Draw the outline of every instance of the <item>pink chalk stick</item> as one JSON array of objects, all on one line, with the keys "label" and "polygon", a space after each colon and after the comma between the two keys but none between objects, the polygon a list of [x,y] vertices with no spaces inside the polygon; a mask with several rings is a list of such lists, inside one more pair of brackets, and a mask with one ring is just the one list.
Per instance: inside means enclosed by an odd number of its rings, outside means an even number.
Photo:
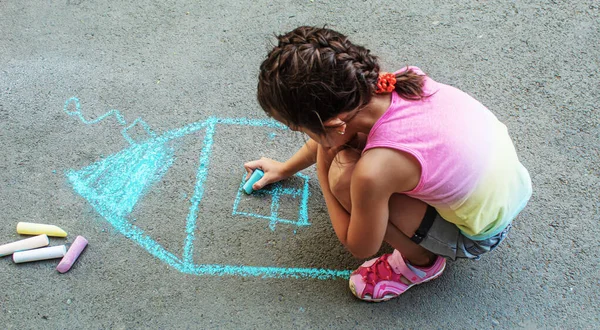
[{"label": "pink chalk stick", "polygon": [[64,273],[70,270],[72,266],[75,262],[81,253],[85,248],[89,242],[85,238],[81,236],[77,236],[75,240],[70,247],[65,255],[60,262],[56,269],[61,273]]}]

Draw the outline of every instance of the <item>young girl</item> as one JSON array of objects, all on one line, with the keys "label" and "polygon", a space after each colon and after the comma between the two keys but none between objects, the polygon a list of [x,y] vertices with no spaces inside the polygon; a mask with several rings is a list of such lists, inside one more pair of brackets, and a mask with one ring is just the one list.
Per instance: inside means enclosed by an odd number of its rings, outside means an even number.
[{"label": "young girl", "polygon": [[300,27],[278,38],[278,45],[272,49],[260,67],[258,101],[267,114],[295,131],[306,133],[311,140],[284,164],[267,158],[245,163],[248,174],[260,167],[265,176],[252,187],[257,189],[286,178],[316,162],[318,178],[335,233],[343,245],[357,258],[367,258],[378,252],[384,240],[394,248],[394,252],[365,262],[350,276],[350,288],[356,297],[369,301],[384,301],[398,296],[411,287],[438,277],[444,270],[446,257],[478,259],[481,255],[496,248],[505,238],[513,220],[525,206],[531,196],[531,182],[527,171],[520,163],[506,128],[488,109],[464,92],[433,80],[416,67],[407,67],[392,74],[381,72],[377,59],[370,51],[349,41],[345,36],[328,28]]}]

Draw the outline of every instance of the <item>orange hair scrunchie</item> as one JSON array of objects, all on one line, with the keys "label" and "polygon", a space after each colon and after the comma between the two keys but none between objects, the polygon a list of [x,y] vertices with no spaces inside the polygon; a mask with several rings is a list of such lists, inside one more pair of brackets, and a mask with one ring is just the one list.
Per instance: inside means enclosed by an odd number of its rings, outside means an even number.
[{"label": "orange hair scrunchie", "polygon": [[377,90],[374,92],[377,94],[388,93],[392,92],[395,88],[396,81],[396,77],[393,73],[383,72],[379,74],[377,85]]}]

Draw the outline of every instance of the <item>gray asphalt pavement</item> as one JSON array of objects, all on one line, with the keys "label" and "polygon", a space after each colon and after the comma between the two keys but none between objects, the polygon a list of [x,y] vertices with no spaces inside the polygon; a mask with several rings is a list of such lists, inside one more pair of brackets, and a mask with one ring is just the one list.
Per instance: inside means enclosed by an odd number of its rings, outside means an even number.
[{"label": "gray asphalt pavement", "polygon": [[[65,244],[80,234],[89,240],[88,248],[69,273],[58,274],[55,260],[16,265],[9,257],[0,258],[0,323],[4,329],[242,329],[288,328],[413,329],[600,329],[600,154],[600,4],[594,0],[554,1],[310,1],[140,1],[118,2],[101,0],[21,1],[4,0],[0,2],[0,244],[23,238],[14,230],[18,221],[54,224],[69,232],[67,239],[51,238],[51,245]],[[284,160],[303,144],[305,137],[273,125],[260,110],[255,98],[258,67],[274,40],[273,35],[304,25],[326,25],[350,36],[355,43],[364,44],[379,56],[388,72],[406,65],[417,65],[436,80],[455,86],[478,98],[508,126],[523,164],[529,169],[535,190],[529,205],[516,221],[505,244],[479,261],[452,261],[442,277],[387,303],[373,304],[357,301],[347,289],[347,274],[361,263],[342,249],[331,227],[313,168],[263,193],[250,196],[237,194],[244,174],[243,162],[263,156]]]}]

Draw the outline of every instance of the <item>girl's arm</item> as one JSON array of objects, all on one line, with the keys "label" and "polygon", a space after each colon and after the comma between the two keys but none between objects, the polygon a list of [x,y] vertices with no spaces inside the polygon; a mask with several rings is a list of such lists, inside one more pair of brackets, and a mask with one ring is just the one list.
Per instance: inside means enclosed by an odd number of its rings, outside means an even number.
[{"label": "girl's arm", "polygon": [[259,168],[263,170],[264,174],[263,178],[255,183],[253,186],[254,191],[260,189],[269,184],[285,179],[306,168],[312,165],[316,162],[317,147],[318,145],[312,138],[289,159],[283,163],[270,159],[264,157],[258,160],[245,163],[244,166],[248,173],[246,180],[247,180],[255,169]]},{"label": "girl's arm", "polygon": [[352,204],[351,215],[346,234],[346,246],[351,253],[357,257],[362,258],[370,257],[380,249],[386,232],[389,220],[389,200],[392,194],[405,192],[414,189],[420,181],[421,169],[419,162],[410,155],[387,148],[375,148],[366,152],[357,163],[352,175],[350,187],[350,196]]},{"label": "girl's arm", "polygon": [[304,146],[299,149],[293,156],[284,163],[284,170],[287,175],[290,176],[316,163],[318,144],[313,139],[309,139]]},{"label": "girl's arm", "polygon": [[[331,191],[329,183],[329,173],[330,167],[339,149],[329,149],[319,146],[317,156],[317,171],[318,179],[326,204],[333,227],[337,237],[344,246],[354,254],[353,250],[348,245],[348,235],[351,217],[349,212],[344,208]],[[363,134],[359,134],[348,143],[349,146],[358,150],[362,150],[366,143],[367,136]]]}]

